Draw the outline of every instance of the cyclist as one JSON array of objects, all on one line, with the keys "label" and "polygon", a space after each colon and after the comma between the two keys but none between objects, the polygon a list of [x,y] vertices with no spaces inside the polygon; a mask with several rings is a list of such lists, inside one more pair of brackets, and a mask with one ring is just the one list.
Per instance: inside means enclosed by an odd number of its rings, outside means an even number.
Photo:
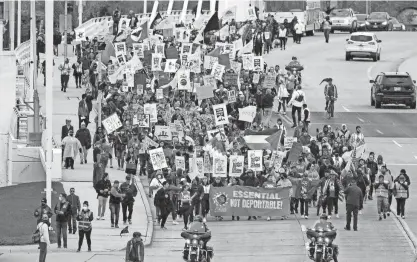
[{"label": "cyclist", "polygon": [[332,98],[337,99],[338,97],[337,87],[332,82],[332,78],[328,78],[327,80],[328,84],[325,86],[324,93],[326,100],[326,105],[325,110],[326,112],[328,107],[330,99]]}]

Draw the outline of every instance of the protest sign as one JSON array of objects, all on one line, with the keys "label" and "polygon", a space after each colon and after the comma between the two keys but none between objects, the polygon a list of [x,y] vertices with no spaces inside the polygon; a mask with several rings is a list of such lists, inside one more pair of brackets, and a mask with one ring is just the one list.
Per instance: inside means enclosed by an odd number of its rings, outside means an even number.
[{"label": "protest sign", "polygon": [[118,62],[120,66],[124,66],[126,63],[126,56],[124,54],[120,53],[116,56]]},{"label": "protest sign", "polygon": [[295,137],[286,136],[284,139],[284,147],[287,149],[292,148],[293,144],[293,143],[297,141],[297,138]]},{"label": "protest sign", "polygon": [[140,58],[143,58],[144,54],[143,51],[144,53],[144,48],[142,43],[133,43],[132,45],[134,53],[134,55],[135,55]]},{"label": "protest sign", "polygon": [[251,123],[253,122],[254,118],[256,115],[256,107],[254,106],[248,106],[244,108],[239,108],[239,120]]},{"label": "protest sign", "polygon": [[253,70],[253,69],[254,61],[253,63],[254,58],[253,54],[243,54],[242,57],[243,69],[248,70]]},{"label": "protest sign", "polygon": [[154,134],[159,140],[166,141],[171,141],[172,139],[172,135],[170,127],[168,126],[155,125],[155,130]]},{"label": "protest sign", "polygon": [[165,68],[164,72],[170,73],[174,73],[178,70],[176,70],[176,65],[177,59],[167,59],[165,64]]},{"label": "protest sign", "polygon": [[117,57],[120,54],[126,55],[126,47],[125,42],[117,42],[119,43],[114,43],[114,47],[116,55]]},{"label": "protest sign", "polygon": [[205,86],[196,86],[197,99],[198,98],[200,100],[214,97],[213,90],[211,87]]},{"label": "protest sign", "polygon": [[175,156],[175,161],[176,169],[179,170],[177,169],[182,169],[184,172],[186,168],[185,164],[185,160],[184,156]]},{"label": "protest sign", "polygon": [[221,128],[217,128],[213,130],[207,130],[207,137],[210,141],[216,134],[220,134],[221,136],[225,136],[225,131],[223,127],[219,127]]},{"label": "protest sign", "polygon": [[204,56],[204,69],[212,69],[214,64],[218,63],[218,57],[208,56]]},{"label": "protest sign", "polygon": [[236,92],[235,90],[232,90],[228,91],[228,102],[229,104],[232,103],[236,102]]},{"label": "protest sign", "polygon": [[165,44],[161,43],[157,44],[156,43],[155,52],[157,54],[161,56],[159,57],[165,58]]},{"label": "protest sign", "polygon": [[257,72],[263,71],[263,65],[264,67],[263,58],[262,56],[254,56],[253,59],[253,67],[252,67],[254,71],[259,71]]},{"label": "protest sign", "polygon": [[116,113],[115,113],[110,116],[102,121],[102,123],[106,130],[108,134],[109,134],[115,131],[119,128],[123,126],[119,118]]},{"label": "protest sign", "polygon": [[150,121],[150,123],[153,123],[157,122],[157,111],[156,104],[145,104],[144,107],[144,114],[145,114],[149,115]]},{"label": "protest sign", "polygon": [[225,69],[225,66],[223,65],[221,65],[217,63],[215,65],[214,63],[211,73],[211,75],[215,77],[214,78],[220,81],[222,81],[223,74]]},{"label": "protest sign", "polygon": [[177,74],[178,90],[187,90],[187,91],[191,90],[190,77],[190,71],[185,69],[182,69],[178,71]]},{"label": "protest sign", "polygon": [[230,65],[232,70],[237,74],[239,74],[241,70],[242,66],[242,64],[238,62],[234,61],[230,61]]},{"label": "protest sign", "polygon": [[196,158],[196,167],[197,169],[195,173],[198,175],[196,176],[200,178],[204,177],[204,159],[202,158]]},{"label": "protest sign", "polygon": [[138,126],[141,127],[149,128],[150,125],[150,121],[149,116],[148,114],[138,114],[137,116],[138,122]]},{"label": "protest sign", "polygon": [[249,170],[258,171],[262,171],[263,169],[263,154],[262,150],[248,150],[248,168]]},{"label": "protest sign", "polygon": [[204,86],[212,88],[210,89],[212,90],[216,90],[217,88],[216,80],[213,76],[209,75],[207,75],[203,76],[203,78]]},{"label": "protest sign", "polygon": [[244,170],[244,156],[238,155],[231,155],[229,158],[229,176],[239,176],[243,174]]},{"label": "protest sign", "polygon": [[213,156],[213,176],[216,177],[216,176],[225,177],[227,176],[227,157],[222,155],[216,155],[218,156]]},{"label": "protest sign", "polygon": [[276,76],[274,75],[266,75],[264,78],[263,87],[269,89],[275,88]]},{"label": "protest sign", "polygon": [[232,86],[237,86],[238,80],[238,74],[233,72],[227,72],[225,73],[224,74],[224,83],[227,83]]},{"label": "protest sign", "polygon": [[165,156],[164,152],[162,148],[158,148],[150,150],[149,149],[149,154],[151,161],[154,170],[160,170],[164,168],[167,168],[167,165]]},{"label": "protest sign", "polygon": [[253,76],[253,80],[251,81],[255,84],[258,84],[260,79],[260,75],[258,73],[254,73]]},{"label": "protest sign", "polygon": [[273,166],[276,172],[277,171],[278,171],[282,164],[284,157],[285,159],[286,153],[281,151],[277,151],[276,154],[276,155],[273,161]]},{"label": "protest sign", "polygon": [[225,104],[220,104],[216,105],[213,105],[213,109],[215,120],[215,122],[216,126],[217,126],[230,123],[229,122],[228,120],[228,116],[226,106]]},{"label": "protest sign", "polygon": [[288,215],[290,203],[290,188],[277,188],[269,189],[252,187],[238,186],[233,186],[229,187],[211,187],[209,195],[210,214],[213,216],[245,216],[280,217]]},{"label": "protest sign", "polygon": [[163,99],[164,98],[163,93],[163,89],[159,89],[161,88],[157,89],[156,90],[156,99]]},{"label": "protest sign", "polygon": [[157,54],[153,53],[152,56],[152,63],[151,65],[152,71],[162,71],[161,63],[162,61],[162,56],[159,54]]},{"label": "protest sign", "polygon": [[213,166],[211,162],[210,156],[208,152],[207,151],[204,155],[204,173],[212,173],[213,169]]},{"label": "protest sign", "polygon": [[192,51],[192,43],[182,43],[181,50],[181,54],[186,54],[191,55]]}]

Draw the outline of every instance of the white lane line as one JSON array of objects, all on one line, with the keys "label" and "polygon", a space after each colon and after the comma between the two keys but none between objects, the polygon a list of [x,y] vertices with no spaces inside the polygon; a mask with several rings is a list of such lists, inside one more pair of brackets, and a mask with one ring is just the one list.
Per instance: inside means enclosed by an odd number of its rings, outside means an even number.
[{"label": "white lane line", "polygon": [[373,65],[369,67],[367,71],[367,75],[369,80],[372,80],[373,79],[371,75],[372,70],[374,66],[375,65]]},{"label": "white lane line", "polygon": [[399,147],[402,147],[402,145],[401,145],[397,142],[394,140],[392,140],[394,144],[395,144]]},{"label": "white lane line", "polygon": [[414,157],[417,161],[417,156],[415,156]]},{"label": "white lane line", "polygon": [[384,134],[380,131],[381,130],[376,129],[376,132],[382,135]]},{"label": "white lane line", "polygon": [[404,164],[390,163],[392,164],[387,164],[387,166],[417,166],[417,164]]},{"label": "white lane line", "polygon": [[350,112],[350,110],[344,106],[341,107],[345,110],[345,111]]},{"label": "white lane line", "polygon": [[364,120],[358,117],[356,118],[363,123],[366,122]]}]

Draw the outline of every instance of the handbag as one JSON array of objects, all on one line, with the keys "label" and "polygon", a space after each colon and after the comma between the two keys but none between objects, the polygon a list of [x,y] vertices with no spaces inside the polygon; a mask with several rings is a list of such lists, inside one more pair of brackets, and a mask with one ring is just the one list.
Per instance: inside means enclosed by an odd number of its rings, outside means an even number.
[{"label": "handbag", "polygon": [[39,225],[36,230],[33,232],[32,237],[32,242],[35,243],[40,243],[41,236],[39,228],[41,227]]},{"label": "handbag", "polygon": [[137,169],[137,165],[134,163],[126,163],[126,167],[125,172],[128,174],[136,174]]}]

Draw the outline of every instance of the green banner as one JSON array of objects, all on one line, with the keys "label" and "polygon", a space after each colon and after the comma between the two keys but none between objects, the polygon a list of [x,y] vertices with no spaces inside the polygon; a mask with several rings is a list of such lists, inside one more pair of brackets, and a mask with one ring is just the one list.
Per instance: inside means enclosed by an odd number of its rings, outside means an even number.
[{"label": "green banner", "polygon": [[241,186],[234,186],[230,187],[210,187],[210,214],[214,216],[283,216],[289,214],[290,208],[290,201],[289,192],[290,188],[277,188],[269,189]]}]

